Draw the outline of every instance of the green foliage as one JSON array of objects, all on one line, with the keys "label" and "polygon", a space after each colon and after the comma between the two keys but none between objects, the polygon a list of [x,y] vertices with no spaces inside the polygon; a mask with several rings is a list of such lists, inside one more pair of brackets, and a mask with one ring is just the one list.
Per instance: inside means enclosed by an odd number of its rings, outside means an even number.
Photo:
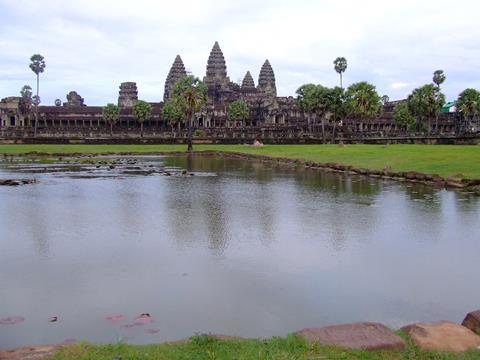
[{"label": "green foliage", "polygon": [[346,94],[343,88],[339,87],[336,87],[329,89],[324,93],[325,99],[325,107],[327,111],[333,115],[333,120],[336,122],[343,120],[347,116],[346,101]]},{"label": "green foliage", "polygon": [[119,118],[119,112],[120,114],[119,108],[117,105],[110,103],[103,108],[103,117],[105,121],[112,125],[118,122]]},{"label": "green foliage", "polygon": [[445,96],[440,92],[439,87],[432,84],[427,84],[414,90],[408,97],[408,103],[409,109],[412,114],[417,120],[417,129],[420,129],[423,124],[423,126],[427,125],[430,130],[430,121],[439,115],[445,102]]},{"label": "green foliage", "polygon": [[343,57],[337,57],[334,61],[334,68],[336,72],[340,74],[346,71],[348,64],[347,65],[347,60]]},{"label": "green foliage", "polygon": [[193,134],[194,137],[206,137],[206,132],[202,129],[196,129]]},{"label": "green foliage", "polygon": [[143,122],[151,118],[152,108],[150,104],[144,101],[140,100],[135,103],[133,107],[133,115],[138,122],[142,124],[143,124]]},{"label": "green foliage", "polygon": [[162,117],[164,121],[172,126],[179,122],[181,122],[184,118],[183,114],[185,113],[185,110],[182,110],[182,106],[179,106],[178,101],[176,103],[173,99],[165,102],[162,111]]},{"label": "green foliage", "polygon": [[446,79],[446,77],[443,70],[436,70],[433,75],[433,81],[437,86],[438,88]]},{"label": "green foliage", "polygon": [[41,73],[43,73],[46,66],[45,61],[43,56],[39,54],[35,54],[31,56],[30,60],[31,62],[29,66],[32,71],[38,76]]},{"label": "green foliage", "polygon": [[346,92],[346,108],[348,116],[363,120],[375,118],[380,112],[382,106],[380,97],[376,90],[375,86],[366,82],[361,82],[350,85]]},{"label": "green foliage", "polygon": [[20,93],[21,97],[20,102],[20,110],[22,114],[26,114],[30,112],[32,104],[33,104],[32,89],[29,85],[24,85],[21,90]]},{"label": "green foliage", "polygon": [[407,102],[403,103],[398,104],[400,105],[395,106],[393,113],[393,118],[396,124],[408,131],[414,130],[416,121],[414,117],[411,113]]},{"label": "green foliage", "polygon": [[337,359],[367,360],[402,359],[432,360],[436,359],[453,360],[472,360],[480,358],[480,353],[477,349],[458,354],[441,352],[425,351],[421,350],[413,344],[409,338],[401,334],[406,339],[407,345],[405,349],[400,351],[375,351],[355,350],[323,345],[316,343],[310,343],[298,336],[293,334],[283,338],[277,336],[267,340],[251,339],[242,339],[220,340],[215,337],[207,335],[199,335],[192,337],[189,341],[185,341],[167,344],[143,345],[130,345],[122,343],[107,345],[94,345],[87,343],[82,343],[62,348],[51,360],[85,360],[89,359],[102,360],[111,360],[115,358],[152,360],[163,359],[194,359],[199,360],[216,359],[271,360],[275,359],[282,360]]},{"label": "green foliage", "polygon": [[238,99],[229,104],[228,111],[228,116],[231,120],[240,121],[245,121],[250,115],[250,110],[246,102],[240,99]]},{"label": "green foliage", "polygon": [[465,120],[472,120],[480,115],[480,92],[472,88],[466,89],[460,94],[456,103],[457,109]]},{"label": "green foliage", "polygon": [[173,92],[173,100],[176,104],[177,109],[184,111],[190,115],[201,110],[202,107],[206,102],[207,87],[200,79],[193,76],[185,76],[178,81],[175,85]]},{"label": "green foliage", "polygon": [[314,112],[315,106],[315,95],[318,87],[314,84],[306,84],[298,88],[296,92],[297,96],[297,103],[300,108],[306,113],[310,113]]}]

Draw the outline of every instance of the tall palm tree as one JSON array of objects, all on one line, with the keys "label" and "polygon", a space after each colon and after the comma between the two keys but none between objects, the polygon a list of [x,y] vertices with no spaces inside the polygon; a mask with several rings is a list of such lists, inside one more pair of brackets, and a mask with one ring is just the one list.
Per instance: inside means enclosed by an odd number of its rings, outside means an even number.
[{"label": "tall palm tree", "polygon": [[29,66],[32,71],[36,74],[37,87],[36,91],[35,112],[34,138],[35,136],[36,138],[38,123],[38,106],[40,102],[39,91],[39,77],[40,73],[43,73],[46,65],[43,56],[39,54],[35,54],[31,56],[30,60],[31,62]]},{"label": "tall palm tree", "polygon": [[433,75],[433,81],[437,86],[440,90],[440,86],[446,79],[446,75],[445,75],[443,70],[436,70]]},{"label": "tall palm tree", "polygon": [[309,131],[312,132],[311,125],[311,118],[314,111],[315,98],[314,95],[317,89],[316,84],[305,84],[296,90],[297,97],[296,101],[301,110],[306,114],[307,120],[307,126]]},{"label": "tall palm tree", "polygon": [[152,108],[150,104],[144,101],[140,100],[134,104],[133,109],[133,115],[140,124],[141,126],[141,137],[143,137],[143,130],[144,122],[149,119],[151,118],[152,110]]},{"label": "tall palm tree", "polygon": [[[437,94],[440,94],[440,86],[446,79],[446,77],[443,70],[436,70],[433,75],[433,81],[436,85],[438,89]],[[439,113],[437,113],[435,117],[435,130],[438,131],[438,119]]]},{"label": "tall palm tree", "polygon": [[375,86],[366,82],[361,82],[350,85],[346,92],[346,104],[348,115],[364,120],[375,118],[379,113],[381,109],[381,99],[376,90]]},{"label": "tall palm tree", "polygon": [[465,128],[476,118],[480,115],[480,92],[473,88],[469,88],[464,90],[459,96],[457,102],[457,108],[461,115],[464,121]]},{"label": "tall palm tree", "polygon": [[342,57],[337,57],[334,61],[334,68],[337,73],[339,73],[340,77],[340,87],[343,88],[343,72],[345,72],[347,68],[347,62],[346,58]]},{"label": "tall palm tree", "polygon": [[119,118],[119,108],[116,104],[108,103],[103,109],[103,117],[106,122],[110,125],[110,135],[112,138],[113,134],[113,125],[118,122]]},{"label": "tall palm tree", "polygon": [[200,110],[207,100],[207,88],[205,84],[197,78],[191,75],[181,78],[175,85],[173,93],[173,97],[175,102],[183,107],[183,111],[187,118],[187,127],[188,131],[187,136],[188,146],[187,151],[191,152],[193,150],[192,139],[192,131],[194,116]]}]

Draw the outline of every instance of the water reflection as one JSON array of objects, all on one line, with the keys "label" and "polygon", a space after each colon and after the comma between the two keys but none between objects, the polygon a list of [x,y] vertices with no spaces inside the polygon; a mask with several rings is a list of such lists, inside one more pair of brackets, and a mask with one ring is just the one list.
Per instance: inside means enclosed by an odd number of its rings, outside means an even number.
[{"label": "water reflection", "polygon": [[[0,285],[0,318],[19,315],[28,319],[19,327],[0,327],[0,347],[59,342],[68,337],[109,343],[119,337],[138,343],[179,339],[203,331],[245,336],[281,335],[305,327],[363,320],[380,321],[396,328],[412,321],[445,319],[459,321],[467,311],[477,307],[480,289],[474,286],[480,254],[480,202],[478,197],[412,184],[231,159],[206,157],[145,158],[138,162],[151,162],[157,167],[188,169],[196,176],[120,176],[80,178],[65,177],[61,174],[39,173],[40,184],[16,188],[0,188]],[[130,319],[143,312],[152,313],[161,332],[153,336],[141,328],[127,329],[104,322],[105,314],[121,313]],[[55,328],[46,326],[45,318],[59,314],[62,320]],[[7,176],[15,176],[15,169],[11,168]]]}]

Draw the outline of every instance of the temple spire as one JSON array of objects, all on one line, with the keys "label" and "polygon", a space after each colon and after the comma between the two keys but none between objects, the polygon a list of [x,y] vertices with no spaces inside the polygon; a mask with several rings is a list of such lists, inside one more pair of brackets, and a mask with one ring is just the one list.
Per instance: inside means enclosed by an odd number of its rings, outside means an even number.
[{"label": "temple spire", "polygon": [[263,65],[260,72],[259,76],[258,87],[258,91],[274,96],[276,96],[276,88],[275,77],[273,69],[268,59],[267,59]]},{"label": "temple spire", "polygon": [[229,82],[227,75],[227,69],[225,59],[222,51],[217,41],[216,41],[213,46],[208,59],[206,69],[206,75],[204,81],[208,87],[209,86],[216,85],[227,86]]},{"label": "temple spire", "polygon": [[178,80],[183,77],[187,75],[184,64],[180,56],[181,55],[177,55],[165,81],[164,97],[164,101],[167,101],[171,96],[175,85]]},{"label": "temple spire", "polygon": [[252,76],[249,70],[247,72],[242,82],[242,89],[255,89],[255,84]]}]

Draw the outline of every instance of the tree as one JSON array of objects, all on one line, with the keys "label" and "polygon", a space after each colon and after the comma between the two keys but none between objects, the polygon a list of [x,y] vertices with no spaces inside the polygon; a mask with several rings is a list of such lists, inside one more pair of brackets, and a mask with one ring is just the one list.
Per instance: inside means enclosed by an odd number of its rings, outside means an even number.
[{"label": "tree", "polygon": [[138,122],[140,123],[141,127],[141,137],[143,137],[143,126],[145,121],[151,118],[152,108],[150,104],[144,101],[140,100],[133,105],[133,115]]},{"label": "tree", "polygon": [[480,92],[472,88],[468,88],[463,91],[459,96],[456,103],[457,109],[460,113],[465,123],[465,127],[467,127],[471,121],[480,115]]},{"label": "tree", "polygon": [[346,107],[347,115],[359,119],[371,119],[378,116],[382,106],[380,97],[376,90],[375,86],[366,82],[361,82],[350,85],[346,92]]},{"label": "tree", "polygon": [[431,120],[436,118],[439,114],[445,102],[445,97],[439,90],[438,86],[431,84],[427,84],[414,90],[408,97],[408,104],[410,112],[416,118],[417,124],[417,131],[421,130],[422,126],[426,125],[428,134],[431,132]]},{"label": "tree", "polygon": [[[120,114],[119,108],[117,105],[110,103],[103,108],[103,117],[106,122],[109,123],[110,127],[110,135],[112,138],[113,134],[113,125],[117,123],[119,119],[119,112]],[[143,126],[143,121],[142,124]]]},{"label": "tree", "polygon": [[179,104],[172,99],[165,102],[162,111],[162,118],[166,124],[170,124],[172,133],[173,135],[175,123],[176,124],[178,124],[179,131],[183,115],[182,108],[182,107],[177,105]]},{"label": "tree", "polygon": [[[433,79],[433,81],[436,85],[438,89],[438,93],[440,93],[440,86],[446,79],[446,77],[443,70],[436,70],[433,75],[432,81]],[[435,117],[435,125],[436,131],[438,128],[438,114],[439,116],[438,112]]]},{"label": "tree", "polygon": [[229,119],[230,119],[236,122],[236,121],[240,121],[243,123],[249,118],[250,114],[250,110],[247,104],[244,100],[238,99],[229,104],[228,111],[228,115]]},{"label": "tree", "polygon": [[20,109],[21,113],[25,115],[30,113],[32,104],[33,104],[32,92],[32,88],[28,85],[24,85],[21,90],[20,93],[21,96],[20,101]]},{"label": "tree", "polygon": [[314,112],[315,98],[314,96],[317,89],[315,84],[306,84],[298,88],[296,92],[297,96],[297,103],[300,109],[306,114],[307,118],[307,126],[309,131],[311,132],[311,117]]},{"label": "tree", "polygon": [[393,113],[393,119],[396,124],[404,129],[404,130],[409,131],[413,130],[415,127],[415,119],[410,110],[407,102],[403,102],[395,106]]},{"label": "tree", "polygon": [[343,121],[347,114],[346,107],[346,95],[344,89],[340,87],[335,87],[328,90],[326,94],[326,108],[333,118],[333,124],[334,124],[332,132],[332,142],[335,143],[336,135],[336,126]]},{"label": "tree", "polygon": [[384,106],[390,101],[388,100],[390,100],[388,95],[384,95],[381,97],[381,101]]},{"label": "tree", "polygon": [[174,100],[178,107],[178,108],[182,110],[187,119],[188,139],[188,147],[187,149],[190,153],[193,149],[192,142],[192,130],[195,113],[199,111],[206,102],[207,98],[206,96],[207,88],[205,84],[197,78],[190,75],[182,78],[177,82],[174,88],[173,95]]},{"label": "tree", "polygon": [[437,86],[440,90],[440,86],[446,79],[446,77],[443,70],[436,70],[433,75],[433,81]]},{"label": "tree", "polygon": [[43,56],[39,54],[35,54],[31,56],[30,60],[31,62],[29,66],[32,71],[36,74],[36,78],[37,84],[36,92],[35,111],[35,120],[34,133],[34,137],[36,137],[38,124],[38,106],[40,102],[39,91],[39,77],[40,73],[43,73],[46,65]]},{"label": "tree", "polygon": [[337,57],[334,61],[334,68],[337,73],[339,73],[340,77],[340,87],[343,88],[343,72],[345,72],[347,68],[347,60],[343,57]]}]

